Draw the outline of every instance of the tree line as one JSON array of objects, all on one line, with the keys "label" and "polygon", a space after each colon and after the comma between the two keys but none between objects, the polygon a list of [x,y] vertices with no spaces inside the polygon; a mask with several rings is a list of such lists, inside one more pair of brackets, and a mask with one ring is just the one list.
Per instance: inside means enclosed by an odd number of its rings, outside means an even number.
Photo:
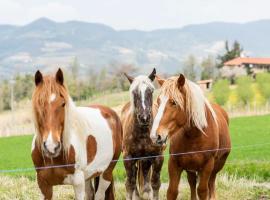
[{"label": "tree line", "polygon": [[[100,71],[96,72],[92,70],[87,71],[83,76],[79,76],[81,66],[77,58],[75,58],[70,65],[67,70],[64,70],[65,74],[65,82],[69,92],[72,98],[76,101],[82,100],[86,100],[95,95],[99,93],[109,93],[128,90],[129,84],[123,76],[123,72],[130,73],[134,73],[139,69],[131,65],[125,65],[113,66],[113,69],[104,68]],[[12,104],[15,104],[24,100],[30,100],[33,92],[34,86],[33,74],[26,74],[22,75],[18,74],[11,80],[3,80],[0,84],[0,111],[12,109]]]},{"label": "tree line", "polygon": [[[104,68],[99,71],[91,70],[84,72],[83,77],[80,73],[81,66],[78,59],[75,57],[68,68],[65,72],[66,83],[71,97],[76,101],[81,100],[85,100],[99,93],[122,91],[128,90],[129,84],[122,75],[124,72],[132,74],[138,71],[137,66],[125,64],[111,63],[110,68]],[[199,63],[195,56],[192,55],[188,56],[184,63],[184,68],[182,72],[188,79],[195,81],[198,79],[216,79],[220,78],[219,70],[223,63],[229,60],[240,56],[243,50],[239,42],[235,41],[230,48],[228,42],[225,43],[225,49],[224,54],[217,57],[209,56],[205,58]],[[0,84],[0,111],[12,109],[13,102],[19,102],[25,99],[31,99],[32,92],[34,87],[33,75],[23,75],[17,74],[12,81],[8,80],[3,80]],[[200,69],[198,71],[198,65]]]}]

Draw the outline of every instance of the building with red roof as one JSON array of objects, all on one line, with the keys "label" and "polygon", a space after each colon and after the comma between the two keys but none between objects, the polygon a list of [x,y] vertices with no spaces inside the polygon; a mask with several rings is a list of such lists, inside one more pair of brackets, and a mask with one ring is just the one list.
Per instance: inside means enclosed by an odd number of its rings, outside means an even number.
[{"label": "building with red roof", "polygon": [[224,63],[224,66],[235,67],[244,67],[249,68],[256,73],[264,71],[270,71],[270,58],[261,58],[243,57],[239,57],[234,59],[233,59]]},{"label": "building with red roof", "polygon": [[263,58],[245,57],[239,57],[225,62],[223,67],[222,72],[225,77],[234,77],[242,75],[250,74],[254,76],[258,73],[265,72],[270,72],[270,58]]}]

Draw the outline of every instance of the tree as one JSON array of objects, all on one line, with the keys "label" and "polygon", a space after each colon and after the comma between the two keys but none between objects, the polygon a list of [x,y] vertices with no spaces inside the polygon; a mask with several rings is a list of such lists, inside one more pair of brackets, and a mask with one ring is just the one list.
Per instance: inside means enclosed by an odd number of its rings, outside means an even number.
[{"label": "tree", "polygon": [[201,78],[203,80],[207,79],[211,79],[215,78],[215,73],[216,69],[215,68],[216,64],[215,59],[211,56],[209,55],[207,58],[202,61],[201,65],[202,69]]},{"label": "tree", "polygon": [[252,87],[251,89],[252,83],[253,81],[251,77],[247,76],[241,76],[236,79],[237,87],[237,93],[241,101],[246,105],[250,102],[253,96]]},{"label": "tree", "polygon": [[26,98],[30,99],[32,95],[32,93],[34,86],[33,76],[29,74],[25,74],[27,75],[18,75],[15,77],[14,92],[15,101],[19,101]]},{"label": "tree", "polygon": [[111,72],[113,77],[112,81],[116,84],[116,87],[122,91],[125,91],[129,89],[129,85],[130,85],[127,80],[125,76],[124,77],[124,73],[131,75],[138,71],[138,68],[131,64],[124,64],[117,66],[113,67],[113,71]]},{"label": "tree", "polygon": [[7,80],[5,80],[1,83],[0,90],[0,110],[7,110],[11,109],[10,100],[11,96],[10,95],[10,89],[9,84]]},{"label": "tree", "polygon": [[196,65],[197,67],[197,62],[196,58],[192,55],[190,55],[187,59],[184,64],[185,64],[184,71],[185,76],[189,79],[193,81],[196,81],[197,76]]},{"label": "tree", "polygon": [[223,67],[224,63],[235,58],[240,57],[243,51],[243,49],[238,41],[234,41],[233,46],[232,44],[232,48],[229,47],[229,44],[227,40],[225,43],[225,51],[224,55],[222,55],[218,56],[218,60],[220,60],[220,63],[216,66],[219,68]]},{"label": "tree", "polygon": [[268,73],[261,73],[256,75],[256,80],[259,86],[259,89],[263,96],[269,101],[270,101],[270,74]]},{"label": "tree", "polygon": [[69,80],[68,85],[71,96],[75,99],[73,100],[78,100],[80,98],[79,87],[78,88],[79,84],[78,78],[79,74],[79,69],[80,65],[77,57],[75,57],[70,65],[71,73],[70,75],[69,73]]},{"label": "tree", "polygon": [[213,94],[215,99],[217,103],[221,105],[225,105],[225,104],[228,100],[230,92],[229,84],[228,80],[224,79],[220,79],[222,80],[218,80],[213,86]]},{"label": "tree", "polygon": [[79,69],[80,65],[79,61],[77,57],[75,57],[72,62],[70,66],[71,68],[72,75],[74,80],[77,81],[77,80],[79,73]]}]

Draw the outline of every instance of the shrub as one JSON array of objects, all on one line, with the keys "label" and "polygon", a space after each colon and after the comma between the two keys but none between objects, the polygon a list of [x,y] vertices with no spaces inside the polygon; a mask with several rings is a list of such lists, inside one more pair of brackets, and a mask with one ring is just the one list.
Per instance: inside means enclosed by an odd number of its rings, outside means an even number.
[{"label": "shrub", "polygon": [[222,79],[224,80],[218,80],[213,86],[213,94],[216,102],[221,105],[224,105],[227,101],[229,97],[230,91],[229,87],[229,83],[228,80]]},{"label": "shrub", "polygon": [[256,82],[258,83],[259,89],[264,98],[268,100],[269,102],[270,98],[270,74],[268,73],[261,73],[256,76]]},{"label": "shrub", "polygon": [[236,91],[239,98],[244,104],[245,105],[247,105],[251,100],[254,95],[251,87],[252,85],[253,80],[252,79],[250,76],[241,76],[236,79],[237,87]]}]

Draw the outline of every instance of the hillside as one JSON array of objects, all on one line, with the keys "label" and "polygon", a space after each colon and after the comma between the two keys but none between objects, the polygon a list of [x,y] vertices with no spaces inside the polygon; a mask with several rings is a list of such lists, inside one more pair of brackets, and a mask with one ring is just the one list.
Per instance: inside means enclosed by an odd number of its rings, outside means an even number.
[{"label": "hillside", "polygon": [[47,68],[59,66],[67,67],[73,58],[77,56],[81,64],[81,74],[90,69],[99,70],[104,67],[121,64],[133,64],[141,67],[141,71],[148,71],[155,65],[160,72],[172,73],[181,70],[183,59],[190,54],[194,54],[199,57],[209,54],[216,54],[223,49],[224,40],[239,40],[249,54],[255,56],[269,56],[270,50],[265,44],[270,43],[270,20],[264,20],[241,24],[233,23],[215,22],[206,24],[190,25],[182,28],[170,29],[163,29],[150,31],[128,30],[116,30],[108,26],[101,24],[76,21],[70,21],[63,23],[55,22],[45,18],[41,18],[29,24],[22,26],[0,25],[0,79],[19,72],[31,72],[37,68]]}]

